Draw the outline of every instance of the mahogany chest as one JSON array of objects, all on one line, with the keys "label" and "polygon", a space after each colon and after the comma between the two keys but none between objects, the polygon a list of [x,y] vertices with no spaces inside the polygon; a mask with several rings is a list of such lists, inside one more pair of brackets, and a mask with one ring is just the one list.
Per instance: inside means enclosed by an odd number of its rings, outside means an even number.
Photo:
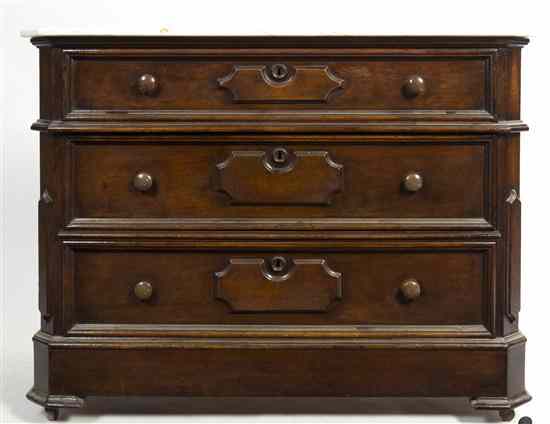
[{"label": "mahogany chest", "polygon": [[520,121],[520,51],[529,40],[519,37],[220,37],[38,36],[31,40],[40,50],[40,118],[32,127],[40,132],[41,194],[39,205],[39,287],[40,331],[34,336],[35,383],[28,395],[55,419],[59,408],[82,407],[87,396],[278,397],[467,397],[473,408],[499,410],[503,419],[512,419],[514,408],[530,399],[524,387],[525,337],[518,331],[520,272],[519,132],[528,128]]}]

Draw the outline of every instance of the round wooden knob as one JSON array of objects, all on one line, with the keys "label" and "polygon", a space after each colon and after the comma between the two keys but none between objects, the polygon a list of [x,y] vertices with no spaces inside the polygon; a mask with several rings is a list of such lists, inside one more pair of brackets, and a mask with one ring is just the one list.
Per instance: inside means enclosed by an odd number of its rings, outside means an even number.
[{"label": "round wooden knob", "polygon": [[415,172],[414,172],[407,175],[403,178],[403,186],[407,191],[411,192],[415,192],[420,190],[423,186],[423,179],[421,175]]},{"label": "round wooden knob", "polygon": [[152,188],[153,184],[153,177],[149,174],[145,172],[141,172],[137,174],[136,174],[133,180],[133,185],[136,190],[143,192],[149,191]]},{"label": "round wooden knob", "polygon": [[417,299],[421,294],[421,287],[417,280],[410,279],[405,281],[401,284],[400,289],[401,293],[406,300],[411,301]]},{"label": "round wooden knob", "polygon": [[137,84],[137,88],[140,94],[147,96],[151,96],[155,95],[158,91],[159,85],[156,77],[150,74],[144,74],[139,77]]},{"label": "round wooden knob", "polygon": [[426,89],[426,85],[424,80],[421,76],[417,75],[413,75],[408,77],[405,81],[402,87],[402,91],[403,95],[407,98],[414,98],[419,96],[425,93]]},{"label": "round wooden knob", "polygon": [[153,287],[150,282],[145,281],[141,281],[136,284],[134,288],[134,294],[139,300],[144,301],[148,300],[152,297],[153,293]]}]

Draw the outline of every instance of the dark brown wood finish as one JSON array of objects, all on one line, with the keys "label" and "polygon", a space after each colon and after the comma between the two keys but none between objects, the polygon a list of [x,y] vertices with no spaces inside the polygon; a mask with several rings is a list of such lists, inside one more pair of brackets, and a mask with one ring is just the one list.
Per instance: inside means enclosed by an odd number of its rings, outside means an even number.
[{"label": "dark brown wood finish", "polygon": [[[66,109],[69,118],[77,118],[80,111],[136,110],[145,112],[153,109],[179,111],[184,115],[186,110],[203,111],[215,116],[219,110],[236,110],[252,113],[258,109],[288,109],[303,108],[303,103],[307,103],[307,109],[330,110],[334,116],[340,110],[349,112],[358,111],[364,113],[389,111],[432,110],[441,115],[463,111],[490,119],[492,109],[491,70],[492,51],[483,51],[471,57],[436,51],[411,57],[392,54],[370,55],[362,62],[360,54],[349,59],[344,56],[329,66],[314,57],[304,64],[282,54],[275,59],[279,62],[265,65],[253,57],[235,55],[226,62],[210,63],[183,51],[181,58],[168,56],[166,52],[125,50],[112,52],[68,52],[70,80],[67,88],[69,99]],[[144,74],[157,81],[158,87],[153,95],[145,95],[139,86]],[[417,74],[422,78],[425,89],[412,96],[407,89],[411,74]],[[270,70],[278,65],[288,67],[287,77],[277,81]],[[159,54],[164,61],[158,62]]]},{"label": "dark brown wood finish", "polygon": [[[227,144],[222,141],[206,143],[199,138],[189,144],[186,138],[169,139],[165,142],[153,137],[134,142],[127,136],[109,143],[104,137],[96,142],[71,137],[71,159],[73,164],[72,187],[73,210],[70,218],[116,218],[229,219],[260,218],[283,219],[298,218],[302,220],[326,218],[378,219],[387,218],[445,219],[452,220],[466,219],[484,221],[488,228],[491,224],[491,157],[493,144],[486,139],[466,140],[456,137],[454,141],[437,142],[428,138],[412,139],[406,143],[369,139],[369,143],[340,140],[332,144],[301,144],[299,138],[283,141],[279,144],[266,144],[262,138],[243,144]],[[140,173],[148,173],[155,183],[146,191],[136,190],[131,181]],[[422,175],[423,187],[414,192],[406,189],[405,180],[411,172]],[[272,159],[281,149],[286,156],[280,163]]]},{"label": "dark brown wood finish", "polygon": [[[321,325],[433,325],[476,325],[491,333],[493,318],[493,243],[478,246],[435,248],[428,245],[422,249],[398,247],[339,253],[322,251],[313,253],[283,250],[252,252],[232,251],[208,252],[160,250],[148,251],[128,245],[124,250],[97,250],[89,245],[67,248],[65,288],[64,296],[66,329],[71,331],[75,324],[208,324],[213,325],[244,324]],[[412,303],[402,296],[401,284],[412,277],[422,285],[422,295]],[[148,281],[154,289],[153,295],[146,303],[135,297],[134,286],[141,281]]]},{"label": "dark brown wood finish", "polygon": [[222,270],[215,273],[214,284],[215,299],[225,302],[233,313],[253,312],[258,313],[284,313],[327,312],[333,302],[341,301],[343,297],[343,279],[342,274],[331,269],[327,264],[327,259],[309,258],[288,258],[277,255],[268,259],[258,258],[231,258],[228,265]]},{"label": "dark brown wood finish", "polygon": [[269,65],[235,65],[231,73],[223,77],[218,78],[218,86],[230,91],[234,103],[279,104],[292,103],[328,103],[332,94],[339,89],[343,89],[345,81],[333,74],[329,67],[325,65],[287,65],[283,63],[276,63]]},{"label": "dark brown wood finish", "polygon": [[39,304],[42,328],[35,336],[35,383],[27,397],[45,407],[49,418],[56,419],[59,408],[82,407],[87,396],[166,395],[189,396],[458,396],[471,398],[472,408],[500,411],[502,419],[510,419],[514,408],[529,400],[524,381],[525,339],[518,330],[520,302],[520,241],[519,132],[528,128],[520,119],[520,52],[527,39],[518,37],[108,37],[33,37],[40,50],[40,118],[32,127],[41,131],[41,182],[39,208]]}]

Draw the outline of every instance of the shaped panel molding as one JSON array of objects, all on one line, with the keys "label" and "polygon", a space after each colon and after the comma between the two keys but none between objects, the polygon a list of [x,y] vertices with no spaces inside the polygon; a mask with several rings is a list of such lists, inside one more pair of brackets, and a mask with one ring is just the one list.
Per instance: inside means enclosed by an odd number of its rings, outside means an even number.
[{"label": "shaped panel molding", "polygon": [[231,204],[239,205],[329,205],[334,194],[341,191],[343,183],[343,165],[334,162],[327,151],[300,151],[292,152],[279,146],[270,151],[233,151],[224,162],[217,164],[218,180],[218,190],[225,193],[229,196]]},{"label": "shaped panel molding", "polygon": [[517,328],[519,316],[521,299],[521,288],[520,284],[521,270],[521,202],[518,194],[516,190],[512,188],[506,199],[506,235],[507,245],[504,294],[505,294],[505,314],[512,327]]},{"label": "shaped panel molding", "polygon": [[344,80],[334,75],[327,65],[301,65],[293,66],[282,64],[275,64],[271,65],[236,65],[231,73],[218,79],[219,87],[229,90],[235,103],[327,103],[334,92],[344,87]]},{"label": "shaped panel molding", "polygon": [[269,259],[259,258],[231,258],[226,268],[221,271],[215,273],[215,298],[224,302],[236,313],[243,312],[267,313],[280,312],[327,312],[333,303],[343,298],[343,278],[341,273],[332,270],[326,263],[325,259],[289,259],[278,256]]}]

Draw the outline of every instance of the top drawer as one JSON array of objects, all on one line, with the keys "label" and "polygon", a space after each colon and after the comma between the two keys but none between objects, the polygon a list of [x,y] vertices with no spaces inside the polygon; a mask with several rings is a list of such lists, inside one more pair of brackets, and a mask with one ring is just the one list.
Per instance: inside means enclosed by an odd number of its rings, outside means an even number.
[{"label": "top drawer", "polygon": [[233,50],[217,56],[210,52],[201,54],[190,50],[84,50],[67,52],[65,119],[132,119],[201,120],[320,121],[338,120],[355,121],[368,119],[387,120],[493,120],[493,51],[419,50],[409,51],[353,50],[295,51],[290,50],[238,52]]}]

